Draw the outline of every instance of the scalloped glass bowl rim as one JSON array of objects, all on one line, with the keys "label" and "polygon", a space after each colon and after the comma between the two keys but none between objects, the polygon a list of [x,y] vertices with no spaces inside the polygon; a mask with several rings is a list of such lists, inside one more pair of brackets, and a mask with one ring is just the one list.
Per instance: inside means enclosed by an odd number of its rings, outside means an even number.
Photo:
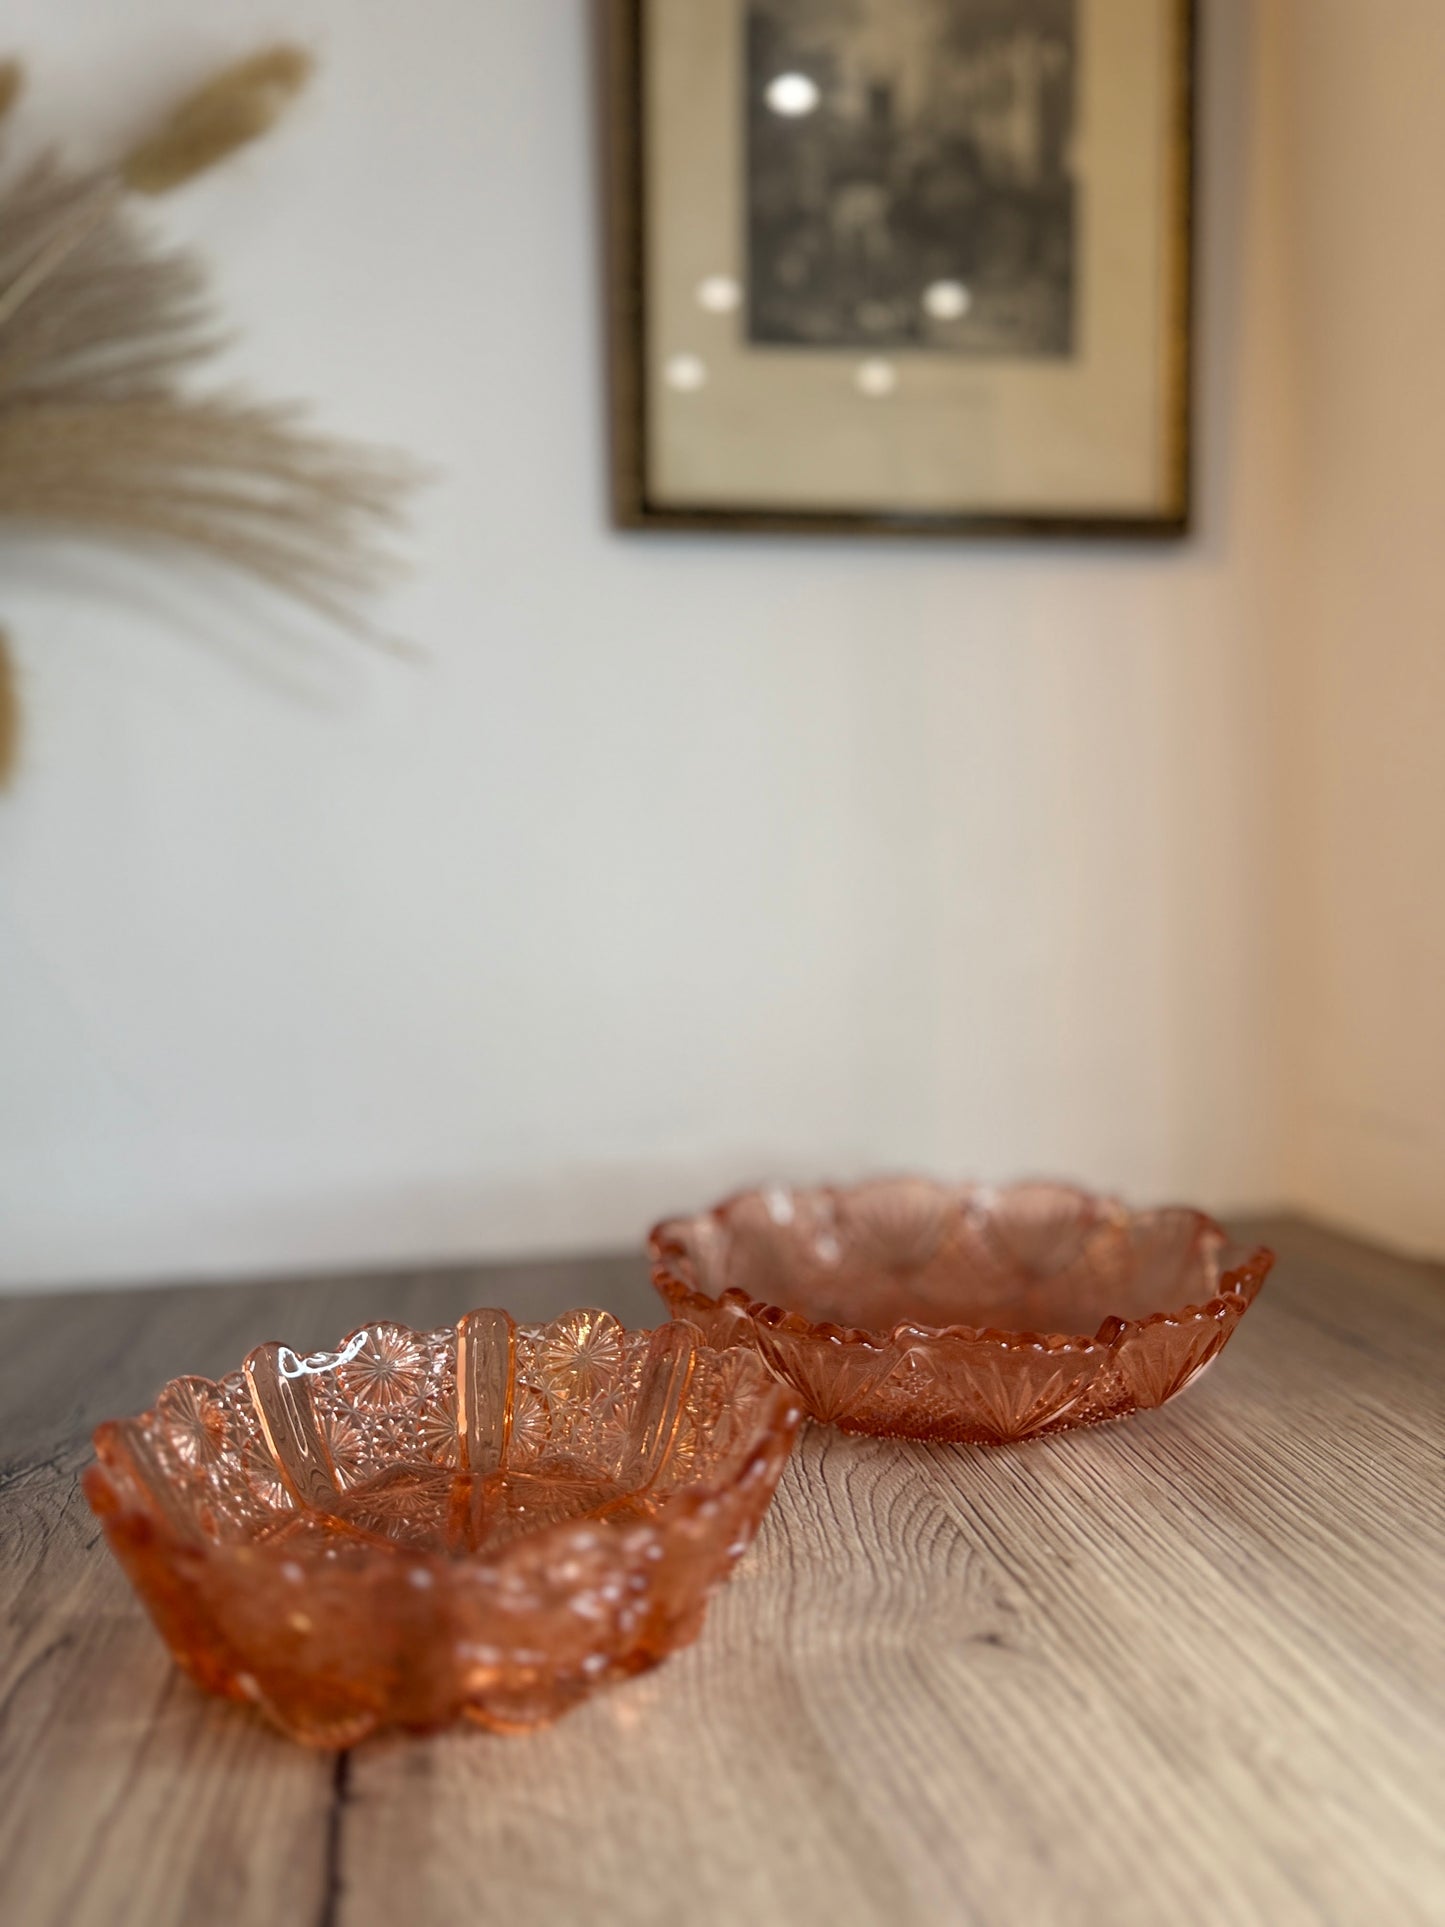
[{"label": "scalloped glass bowl rim", "polygon": [[[376,1546],[373,1555],[338,1567],[314,1547],[241,1537],[224,1539],[178,1530],[165,1512],[127,1497],[125,1484],[144,1494],[147,1482],[131,1468],[127,1431],[154,1418],[167,1392],[195,1383],[199,1375],[182,1373],[167,1379],[142,1411],[98,1422],[90,1436],[95,1457],[84,1470],[82,1484],[88,1502],[102,1517],[143,1521],[149,1533],[187,1559],[316,1567],[363,1582],[374,1572],[423,1566],[437,1573],[464,1568],[500,1568],[526,1560],[539,1545],[559,1545],[572,1536],[591,1544],[598,1529],[644,1538],[667,1534],[671,1521],[680,1521],[733,1492],[768,1439],[787,1435],[797,1422],[797,1393],[780,1381],[767,1388],[756,1418],[752,1446],[738,1467],[723,1475],[701,1476],[660,1495],[649,1516],[624,1520],[587,1516],[536,1525],[503,1543],[474,1550],[443,1553],[398,1545]],[[353,1341],[383,1327],[419,1339],[426,1329],[384,1318],[368,1320],[345,1335],[329,1356],[341,1358]],[[698,1351],[717,1354],[725,1348],[696,1326]],[[648,1336],[655,1327],[623,1325],[631,1336]],[[465,1468],[436,1468],[459,1476]],[[541,1329],[558,1321],[539,1321]]]},{"label": "scalloped glass bowl rim", "polygon": [[[1276,1262],[1270,1247],[1236,1242],[1216,1219],[1194,1206],[1172,1205],[1133,1209],[1114,1196],[1071,1185],[1049,1185],[1101,1210],[1101,1222],[1127,1223],[1168,1214],[1184,1214],[1194,1220],[1198,1235],[1217,1238],[1220,1263],[1218,1287],[1209,1297],[1131,1318],[1108,1314],[1092,1334],[958,1323],[931,1325],[905,1317],[886,1329],[811,1320],[802,1312],[732,1287],[713,1295],[697,1282],[682,1234],[702,1221],[721,1221],[739,1204],[767,1197],[769,1187],[742,1187],[703,1211],[662,1219],[652,1227],[647,1239],[654,1285],[680,1318],[689,1302],[710,1313],[729,1306],[754,1323],[839,1344],[883,1351],[940,1340],[1007,1351],[1095,1353],[1109,1351],[1131,1332],[1162,1325],[1178,1325],[1215,1314],[1244,1298],[1246,1308]],[[982,1204],[1021,1187],[963,1185],[939,1185],[962,1205]],[[782,1188],[790,1192],[841,1199],[877,1179],[854,1183]],[[899,1174],[900,1181],[912,1181],[914,1174]]]}]

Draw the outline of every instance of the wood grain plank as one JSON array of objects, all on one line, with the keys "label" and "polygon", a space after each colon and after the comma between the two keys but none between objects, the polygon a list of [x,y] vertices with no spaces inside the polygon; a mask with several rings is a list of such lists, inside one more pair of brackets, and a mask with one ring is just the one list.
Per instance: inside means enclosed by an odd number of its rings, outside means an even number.
[{"label": "wood grain plank", "polygon": [[1217,1368],[1167,1410],[1108,1428],[995,1451],[806,1434],[753,1551],[715,1604],[702,1640],[664,1667],[520,1741],[469,1732],[365,1745],[339,1767],[277,1741],[251,1716],[204,1700],[174,1676],[95,1535],[73,1482],[95,1419],[139,1406],[176,1370],[220,1371],[268,1336],[309,1349],[383,1312],[425,1325],[490,1301],[528,1319],[594,1301],[637,1323],[656,1319],[639,1264],[520,1267],[0,1303],[0,1624],[0,1883],[8,1918],[33,1923],[311,1920],[355,1927],[476,1921],[893,1923],[1408,1923],[1445,1920],[1445,1653],[1439,1605],[1445,1574],[1445,1273],[1284,1221],[1267,1226],[1284,1262]]},{"label": "wood grain plank", "polygon": [[332,1779],[329,1763],[288,1746],[252,1720],[234,1721],[219,1702],[208,1703],[174,1670],[106,1552],[76,1484],[79,1454],[20,1478],[6,1490],[0,1613],[5,1635],[0,1669],[0,1881],[6,1918],[29,1927],[110,1927],[110,1922],[269,1922],[318,1914],[327,1888],[325,1845]]}]

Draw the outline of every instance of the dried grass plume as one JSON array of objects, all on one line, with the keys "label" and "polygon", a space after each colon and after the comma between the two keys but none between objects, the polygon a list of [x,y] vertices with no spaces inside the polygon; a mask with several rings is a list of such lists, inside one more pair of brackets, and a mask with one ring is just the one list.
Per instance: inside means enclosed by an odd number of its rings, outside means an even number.
[{"label": "dried grass plume", "polygon": [[227,67],[177,106],[160,127],[122,159],[118,171],[127,188],[149,195],[169,191],[269,131],[310,77],[313,65],[310,54],[297,46],[281,44]]},{"label": "dried grass plume", "polygon": [[[159,248],[125,206],[129,188],[152,193],[177,185],[269,127],[306,78],[309,56],[280,46],[229,68],[184,102],[158,131],[114,168],[80,173],[43,158],[0,189],[0,519],[187,546],[236,567],[365,636],[364,602],[393,572],[387,538],[417,472],[397,455],[316,433],[296,408],[195,393],[189,378],[217,345],[202,273],[193,257]],[[6,676],[0,718],[8,717],[12,763],[16,713],[13,677]],[[0,66],[0,109],[19,87],[19,69]]]}]

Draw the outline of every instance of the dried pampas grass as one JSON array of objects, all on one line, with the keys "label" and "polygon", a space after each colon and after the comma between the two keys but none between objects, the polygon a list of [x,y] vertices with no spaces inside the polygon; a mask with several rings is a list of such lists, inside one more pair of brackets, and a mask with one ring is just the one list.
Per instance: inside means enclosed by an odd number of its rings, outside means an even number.
[{"label": "dried pampas grass", "polygon": [[[188,255],[160,250],[134,222],[125,204],[130,190],[156,193],[177,185],[269,127],[306,78],[311,62],[301,51],[282,46],[229,68],[188,100],[114,168],[81,174],[47,158],[0,191],[0,518],[185,545],[244,571],[364,635],[364,601],[393,571],[382,537],[395,526],[416,471],[394,455],[317,434],[304,425],[299,410],[189,392],[185,379],[216,347],[201,270]],[[14,678],[0,639],[0,785],[7,771],[5,720],[8,716],[12,769],[16,728]],[[19,90],[19,71],[0,64],[0,113]]]},{"label": "dried pampas grass", "polygon": [[[187,256],[156,253],[117,201],[96,212],[97,193],[111,190],[110,177],[75,176],[45,161],[0,197],[0,516],[177,540],[238,565],[348,625],[362,623],[361,602],[387,572],[375,538],[394,521],[410,473],[399,459],[307,431],[297,410],[190,394],[181,380],[214,346],[201,273]],[[27,287],[27,266],[49,253],[44,274]]]},{"label": "dried pampas grass", "polygon": [[136,147],[120,164],[119,172],[128,188],[150,195],[170,191],[269,130],[309,79],[313,64],[309,54],[295,46],[277,45],[225,69],[180,103],[155,133]]}]

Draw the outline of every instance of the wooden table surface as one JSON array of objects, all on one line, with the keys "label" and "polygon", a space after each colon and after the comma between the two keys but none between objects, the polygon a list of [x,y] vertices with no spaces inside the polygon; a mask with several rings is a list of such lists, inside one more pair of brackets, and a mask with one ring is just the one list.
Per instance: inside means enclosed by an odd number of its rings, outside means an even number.
[{"label": "wooden table surface", "polygon": [[641,1263],[627,1260],[0,1300],[0,1916],[11,1927],[433,1923],[1236,1923],[1445,1921],[1445,1400],[1445,1275],[1289,1221],[1247,1227],[1275,1241],[1281,1265],[1217,1368],[1171,1408],[1116,1426],[992,1452],[806,1433],[758,1539],[691,1650],[534,1735],[377,1739],[335,1759],[296,1748],[244,1710],[204,1698],[173,1669],[106,1550],[77,1486],[95,1421],[142,1407],[170,1374],[219,1374],[268,1336],[313,1349],[378,1314],[431,1325],[488,1302],[530,1319],[595,1302],[634,1322],[657,1322]]}]

